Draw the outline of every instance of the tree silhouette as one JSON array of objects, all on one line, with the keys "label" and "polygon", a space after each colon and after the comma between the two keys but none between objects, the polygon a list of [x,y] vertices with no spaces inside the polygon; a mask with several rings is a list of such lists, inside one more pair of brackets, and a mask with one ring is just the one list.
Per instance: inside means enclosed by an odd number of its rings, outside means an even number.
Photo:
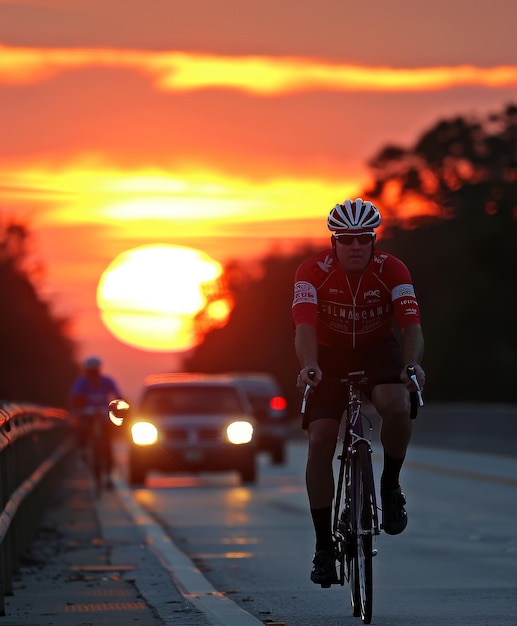
[{"label": "tree silhouette", "polygon": [[24,225],[13,222],[0,224],[0,286],[2,294],[2,304],[0,308],[0,343],[2,354],[0,362],[0,401],[19,402],[29,402],[59,406],[64,406],[68,391],[77,371],[74,356],[74,346],[67,333],[68,321],[53,315],[49,304],[39,297],[35,284],[39,268],[31,265],[28,249],[29,233]]},{"label": "tree silhouette", "polygon": [[429,214],[442,218],[467,216],[472,219],[474,213],[484,212],[514,221],[517,215],[517,106],[510,105],[500,113],[491,114],[484,120],[458,117],[454,119],[440,121],[420,138],[411,149],[394,146],[385,147],[370,161],[375,183],[364,194],[381,206],[388,223],[399,222],[408,208],[415,205],[423,219],[417,220],[417,225],[426,224]]},{"label": "tree silhouette", "polygon": [[[439,122],[419,139],[411,149],[385,148],[370,162],[375,174],[375,183],[366,195],[384,209],[389,215],[385,247],[406,261],[412,271],[422,309],[426,344],[425,365],[429,378],[428,391],[439,400],[514,401],[512,370],[517,358],[517,332],[510,321],[516,306],[515,280],[517,261],[514,251],[517,241],[517,107],[511,105],[483,120],[459,118]],[[414,203],[420,209],[420,216],[413,220],[409,232],[400,215]]]},{"label": "tree silhouette", "polygon": [[[429,401],[515,401],[513,373],[517,362],[517,328],[512,319],[516,309],[517,241],[517,107],[512,105],[481,120],[463,117],[440,121],[421,136],[411,148],[387,146],[370,161],[374,181],[371,188],[357,194],[376,202],[383,213],[383,231],[378,246],[399,256],[410,267],[421,308],[426,347],[423,363],[427,374],[426,395]],[[292,257],[270,256],[263,261],[261,275],[236,278],[235,265],[229,268],[235,309],[227,326],[208,335],[185,364],[188,369],[203,371],[265,370],[278,377],[290,402],[291,412],[299,407],[299,396],[294,387],[298,365],[294,353],[291,317],[292,282],[297,265],[313,251],[303,250]],[[412,211],[413,217],[407,218],[407,209]]]}]

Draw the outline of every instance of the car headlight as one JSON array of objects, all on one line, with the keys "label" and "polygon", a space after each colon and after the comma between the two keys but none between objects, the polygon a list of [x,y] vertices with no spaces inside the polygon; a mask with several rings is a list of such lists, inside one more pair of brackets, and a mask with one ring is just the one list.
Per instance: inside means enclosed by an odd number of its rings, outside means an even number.
[{"label": "car headlight", "polygon": [[153,444],[157,441],[158,437],[158,430],[152,423],[148,422],[137,422],[131,426],[131,435],[134,443],[138,445],[144,446]]},{"label": "car headlight", "polygon": [[253,434],[253,428],[252,424],[246,421],[236,421],[227,426],[227,437],[230,442],[234,444],[244,444],[248,443],[252,440]]}]

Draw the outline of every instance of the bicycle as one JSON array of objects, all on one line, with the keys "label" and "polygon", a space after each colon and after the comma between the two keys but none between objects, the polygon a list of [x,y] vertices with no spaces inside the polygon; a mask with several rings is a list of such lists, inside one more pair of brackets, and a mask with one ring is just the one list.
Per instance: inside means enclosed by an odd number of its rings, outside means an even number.
[{"label": "bicycle", "polygon": [[[374,538],[380,534],[380,529],[372,461],[371,437],[365,437],[363,420],[368,421],[370,434],[373,429],[371,422],[362,412],[361,390],[368,383],[364,371],[349,372],[340,382],[346,386],[347,403],[338,433],[338,445],[342,445],[337,457],[339,464],[333,508],[333,517],[332,530],[339,572],[339,584],[344,587],[345,581],[349,583],[352,611],[353,616],[360,617],[365,624],[371,624],[373,600],[373,558],[378,552],[373,546]],[[414,366],[406,370],[417,391],[411,393],[411,419],[416,417],[418,406],[424,405]],[[311,385],[306,385],[303,397],[301,412],[305,413]],[[310,369],[309,377],[313,377],[316,373]]]},{"label": "bicycle", "polygon": [[103,488],[112,489],[111,474],[113,462],[112,439],[111,427],[122,425],[125,413],[129,410],[129,405],[125,400],[116,399],[111,401],[107,407],[101,407],[88,406],[83,412],[83,425],[88,461],[92,474],[94,485],[94,493],[97,498],[101,496]]}]

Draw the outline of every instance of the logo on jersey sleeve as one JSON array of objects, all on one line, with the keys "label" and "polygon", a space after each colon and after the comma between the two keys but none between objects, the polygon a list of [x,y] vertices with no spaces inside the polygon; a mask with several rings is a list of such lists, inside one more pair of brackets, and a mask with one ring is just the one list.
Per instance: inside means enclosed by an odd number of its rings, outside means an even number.
[{"label": "logo on jersey sleeve", "polygon": [[303,303],[317,304],[317,292],[315,287],[311,283],[304,281],[299,281],[295,283],[294,290],[294,294],[293,307],[298,304]]},{"label": "logo on jersey sleeve", "polygon": [[413,286],[410,284],[400,284],[393,288],[391,292],[392,301],[394,301],[403,298],[416,298]]},{"label": "logo on jersey sleeve", "polygon": [[392,289],[392,300],[398,312],[397,315],[399,325],[404,324],[419,323],[420,315],[417,301],[413,286],[410,284],[401,284]]}]

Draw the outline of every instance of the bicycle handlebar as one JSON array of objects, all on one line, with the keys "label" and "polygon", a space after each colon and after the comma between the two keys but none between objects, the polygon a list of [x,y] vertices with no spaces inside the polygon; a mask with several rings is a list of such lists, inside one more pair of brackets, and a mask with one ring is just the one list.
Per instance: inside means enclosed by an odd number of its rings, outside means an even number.
[{"label": "bicycle handlebar", "polygon": [[[422,392],[416,374],[415,366],[407,366],[407,372],[408,376],[415,386],[416,390],[415,392],[410,392],[412,398],[416,397],[418,406],[423,406],[424,404]],[[301,405],[301,414],[305,415],[308,397],[311,390],[311,385],[306,384]],[[413,406],[414,402],[412,400],[411,416],[413,420],[416,417],[417,407]],[[314,369],[310,369],[308,372],[309,379],[313,380],[316,373]]]}]

